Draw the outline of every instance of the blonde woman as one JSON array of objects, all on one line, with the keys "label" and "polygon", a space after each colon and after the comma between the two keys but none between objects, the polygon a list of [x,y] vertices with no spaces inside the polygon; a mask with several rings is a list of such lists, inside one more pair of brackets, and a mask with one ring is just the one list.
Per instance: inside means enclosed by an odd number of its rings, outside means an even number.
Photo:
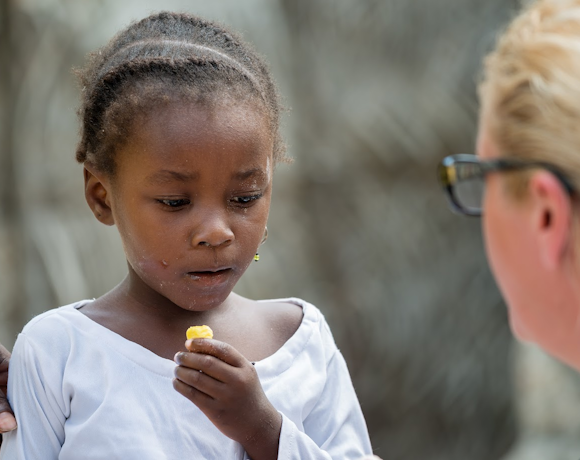
[{"label": "blonde woman", "polygon": [[456,155],[445,158],[439,167],[440,177],[456,210],[467,215],[481,216],[488,258],[494,275],[508,305],[511,327],[517,337],[537,344],[567,364],[580,370],[580,226],[580,37],[580,0],[541,0],[532,4],[513,21],[485,61],[484,77],[479,89],[481,105],[477,155]]}]

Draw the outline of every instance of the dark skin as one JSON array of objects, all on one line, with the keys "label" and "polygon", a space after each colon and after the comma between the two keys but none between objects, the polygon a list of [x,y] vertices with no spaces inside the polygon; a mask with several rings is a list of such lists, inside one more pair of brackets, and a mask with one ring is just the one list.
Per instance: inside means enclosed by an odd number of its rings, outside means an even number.
[{"label": "dark skin", "polygon": [[[88,203],[98,220],[107,225],[116,225],[122,238],[129,268],[128,277],[113,290],[79,310],[91,319],[162,357],[176,361],[174,388],[199,407],[222,433],[241,444],[253,460],[277,459],[282,419],[264,393],[252,362],[264,359],[274,353],[294,334],[302,319],[302,310],[294,304],[271,304],[246,299],[232,292],[233,287],[249,265],[263,238],[270,205],[272,178],[272,142],[266,119],[259,109],[249,106],[219,105],[210,109],[193,104],[181,103],[159,108],[151,117],[137,120],[126,143],[117,149],[115,177],[104,175],[89,164],[85,164],[85,192]],[[217,339],[197,339],[184,344],[185,332],[190,325],[210,325]]]},{"label": "dark skin", "polygon": [[[6,398],[6,389],[8,377],[8,367],[10,356],[10,352],[0,344],[0,433],[10,431],[16,427],[16,422],[13,416],[13,413]],[[0,446],[2,442],[2,437],[0,434]]]}]

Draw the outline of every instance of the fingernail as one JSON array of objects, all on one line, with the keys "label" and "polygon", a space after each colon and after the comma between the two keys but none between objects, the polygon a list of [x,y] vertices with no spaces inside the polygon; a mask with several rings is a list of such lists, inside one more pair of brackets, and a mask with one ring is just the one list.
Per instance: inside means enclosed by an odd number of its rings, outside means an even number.
[{"label": "fingernail", "polygon": [[5,413],[0,413],[0,432],[7,432],[12,431],[17,428],[16,420],[12,414],[4,412]]}]

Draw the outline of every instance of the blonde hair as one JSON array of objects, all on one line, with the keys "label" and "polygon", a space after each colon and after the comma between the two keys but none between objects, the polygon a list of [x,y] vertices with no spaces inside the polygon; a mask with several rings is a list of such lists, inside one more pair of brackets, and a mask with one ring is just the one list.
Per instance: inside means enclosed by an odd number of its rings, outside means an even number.
[{"label": "blonde hair", "polygon": [[495,49],[485,58],[483,79],[479,87],[479,91],[486,128],[499,149],[501,155],[551,163],[560,169],[569,179],[576,190],[580,190],[580,0],[539,0],[528,6],[509,26],[499,39]]}]

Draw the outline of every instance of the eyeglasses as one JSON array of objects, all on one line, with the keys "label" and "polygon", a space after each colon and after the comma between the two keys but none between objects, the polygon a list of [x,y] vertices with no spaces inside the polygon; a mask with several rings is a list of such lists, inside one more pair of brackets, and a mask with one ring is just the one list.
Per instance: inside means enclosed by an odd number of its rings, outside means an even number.
[{"label": "eyeglasses", "polygon": [[453,210],[465,215],[478,217],[482,215],[482,205],[485,187],[485,177],[488,173],[498,171],[514,171],[535,168],[545,169],[553,174],[561,183],[569,195],[575,191],[569,180],[555,167],[551,164],[510,158],[504,158],[488,160],[480,160],[476,155],[466,154],[458,154],[445,157],[438,166],[439,181],[447,193]]}]

